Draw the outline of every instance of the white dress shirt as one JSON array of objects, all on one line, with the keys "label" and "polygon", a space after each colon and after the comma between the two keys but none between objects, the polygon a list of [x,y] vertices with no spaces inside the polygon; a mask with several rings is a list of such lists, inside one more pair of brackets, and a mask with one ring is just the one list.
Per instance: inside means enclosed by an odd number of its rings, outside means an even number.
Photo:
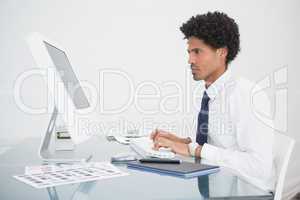
[{"label": "white dress shirt", "polygon": [[[273,166],[273,140],[274,134],[273,129],[267,126],[255,116],[253,109],[253,95],[251,92],[255,84],[245,79],[240,78],[236,79],[228,68],[215,82],[213,82],[206,90],[210,99],[209,103],[208,132],[208,140],[203,146],[201,152],[201,157],[216,165],[228,168],[258,187],[265,190],[269,190],[273,191],[274,187],[274,182],[275,170]],[[270,101],[265,93],[258,103],[266,106],[270,106]],[[198,145],[193,136],[192,142],[189,146],[191,154],[194,155],[195,150]]]}]

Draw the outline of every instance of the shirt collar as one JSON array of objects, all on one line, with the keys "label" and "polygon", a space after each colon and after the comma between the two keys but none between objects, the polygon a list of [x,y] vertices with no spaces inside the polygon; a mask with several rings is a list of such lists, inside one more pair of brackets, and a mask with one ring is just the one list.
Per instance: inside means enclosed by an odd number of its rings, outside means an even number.
[{"label": "shirt collar", "polygon": [[217,95],[225,88],[226,84],[232,76],[232,73],[230,69],[228,69],[215,81],[205,90],[207,94],[211,101],[214,100]]}]

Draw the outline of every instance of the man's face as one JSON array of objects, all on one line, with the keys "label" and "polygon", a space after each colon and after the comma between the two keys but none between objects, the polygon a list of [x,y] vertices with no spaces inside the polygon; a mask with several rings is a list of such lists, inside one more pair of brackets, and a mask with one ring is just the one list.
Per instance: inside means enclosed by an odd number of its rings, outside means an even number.
[{"label": "man's face", "polygon": [[188,61],[191,66],[191,68],[194,80],[203,80],[207,82],[213,82],[215,76],[220,69],[221,63],[220,57],[216,49],[214,49],[211,47],[207,45],[201,40],[195,37],[190,37],[187,42],[188,46],[189,59]]}]

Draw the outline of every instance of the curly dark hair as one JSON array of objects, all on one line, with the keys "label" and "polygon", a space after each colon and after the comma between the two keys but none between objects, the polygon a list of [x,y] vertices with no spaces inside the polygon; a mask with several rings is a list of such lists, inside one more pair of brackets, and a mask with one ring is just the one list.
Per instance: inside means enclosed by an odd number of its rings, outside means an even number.
[{"label": "curly dark hair", "polygon": [[183,25],[179,28],[184,35],[186,40],[187,39],[193,36],[204,41],[208,45],[216,49],[224,47],[228,48],[228,53],[226,59],[226,64],[230,63],[236,56],[240,50],[240,41],[239,37],[240,37],[238,26],[234,20],[226,15],[227,14],[220,12],[216,11],[214,12],[209,12],[205,14],[193,16],[187,22],[182,24]]}]

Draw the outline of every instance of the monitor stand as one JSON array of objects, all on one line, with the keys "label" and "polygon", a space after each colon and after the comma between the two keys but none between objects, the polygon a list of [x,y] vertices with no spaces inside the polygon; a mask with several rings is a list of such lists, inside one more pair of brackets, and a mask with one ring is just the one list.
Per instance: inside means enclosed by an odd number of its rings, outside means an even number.
[{"label": "monitor stand", "polygon": [[56,107],[54,106],[53,112],[50,119],[46,132],[41,142],[40,148],[39,150],[39,154],[41,158],[44,162],[63,163],[81,162],[85,162],[89,161],[92,157],[92,155],[88,155],[87,156],[85,152],[77,152],[77,150],[75,146],[73,150],[69,150],[61,151],[63,150],[57,151],[55,149],[55,143],[53,146],[53,142],[55,131],[55,127],[58,116],[58,111]]}]

